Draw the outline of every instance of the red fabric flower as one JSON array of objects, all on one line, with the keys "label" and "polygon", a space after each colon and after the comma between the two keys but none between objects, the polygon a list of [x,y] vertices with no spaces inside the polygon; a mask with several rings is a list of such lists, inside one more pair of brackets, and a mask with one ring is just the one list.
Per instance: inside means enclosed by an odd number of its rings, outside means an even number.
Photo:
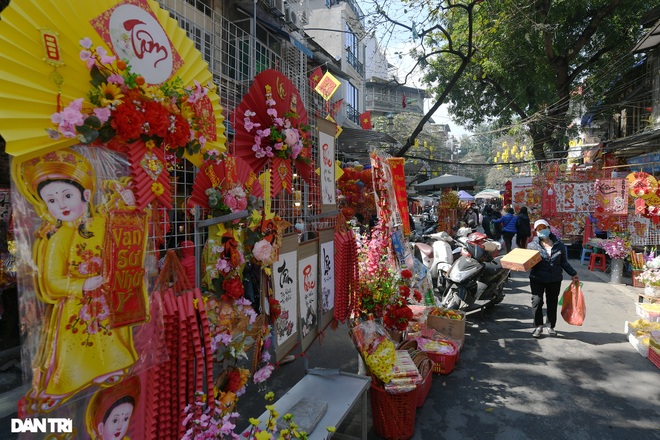
[{"label": "red fabric flower", "polygon": [[402,278],[407,279],[408,279],[412,278],[413,274],[409,269],[405,269],[401,271],[401,274]]},{"label": "red fabric flower", "polygon": [[145,112],[149,126],[147,134],[150,135],[155,135],[161,138],[166,138],[168,128],[170,123],[169,118],[169,113],[165,107],[161,103],[153,101],[145,102]]},{"label": "red fabric flower", "polygon": [[234,299],[238,299],[242,297],[244,293],[244,289],[242,281],[239,277],[235,277],[226,279],[222,283],[222,288],[225,294],[229,296]]},{"label": "red fabric flower", "polygon": [[413,294],[414,298],[417,302],[421,302],[422,298],[422,293],[417,290],[415,290]]},{"label": "red fabric flower", "polygon": [[143,125],[145,121],[144,114],[136,108],[132,102],[124,102],[123,104],[119,105],[113,113],[111,121],[111,125],[115,130],[118,136],[125,140],[129,141],[138,139],[142,133],[143,129]]},{"label": "red fabric flower", "polygon": [[270,315],[273,320],[275,320],[280,316],[282,311],[281,309],[281,305],[279,301],[273,297],[269,297],[268,299],[270,308]]},{"label": "red fabric flower", "polygon": [[229,371],[227,375],[228,381],[226,391],[235,393],[241,389],[242,385],[242,379],[239,371],[235,369]]},{"label": "red fabric flower", "polygon": [[402,331],[406,330],[409,322],[413,317],[412,309],[405,305],[393,305],[388,308],[384,317],[383,321],[386,327],[392,328],[397,330]]},{"label": "red fabric flower", "polygon": [[190,127],[187,121],[179,115],[170,115],[169,118],[168,132],[164,139],[167,147],[172,149],[186,146],[190,140]]},{"label": "red fabric flower", "polygon": [[403,296],[404,298],[408,298],[408,295],[409,297],[411,291],[410,287],[404,285],[400,285],[402,286],[399,286],[399,291],[402,297]]}]

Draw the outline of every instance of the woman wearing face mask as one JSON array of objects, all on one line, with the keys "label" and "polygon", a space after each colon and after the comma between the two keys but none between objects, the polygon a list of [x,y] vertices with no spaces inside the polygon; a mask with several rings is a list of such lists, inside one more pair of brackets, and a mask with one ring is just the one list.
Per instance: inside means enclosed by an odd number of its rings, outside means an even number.
[{"label": "woman wearing face mask", "polygon": [[533,266],[530,272],[530,284],[532,296],[532,308],[534,316],[534,330],[532,336],[536,338],[540,337],[543,331],[543,296],[545,292],[547,315],[547,333],[552,336],[556,336],[555,326],[557,318],[558,299],[560,293],[564,270],[573,277],[573,281],[578,282],[579,278],[574,268],[568,263],[566,247],[550,230],[550,224],[545,220],[541,219],[534,222],[534,229],[536,236],[526,248],[539,251],[542,258],[540,262]]}]

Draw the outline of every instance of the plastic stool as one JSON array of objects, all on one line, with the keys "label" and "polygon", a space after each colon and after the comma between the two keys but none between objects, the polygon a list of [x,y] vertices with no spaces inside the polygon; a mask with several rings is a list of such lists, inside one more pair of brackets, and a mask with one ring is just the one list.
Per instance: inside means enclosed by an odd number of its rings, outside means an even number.
[{"label": "plastic stool", "polygon": [[588,267],[591,272],[595,269],[599,269],[605,273],[607,269],[606,260],[606,255],[604,254],[592,253],[590,257],[590,261]]},{"label": "plastic stool", "polygon": [[588,257],[593,253],[593,249],[585,247],[583,247],[581,252],[580,261],[580,265],[584,265],[588,260],[587,256]]}]

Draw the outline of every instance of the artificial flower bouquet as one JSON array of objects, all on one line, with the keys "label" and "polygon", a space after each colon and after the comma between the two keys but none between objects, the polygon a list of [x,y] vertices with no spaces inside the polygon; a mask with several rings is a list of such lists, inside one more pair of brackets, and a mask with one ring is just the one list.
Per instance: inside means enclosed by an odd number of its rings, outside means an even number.
[{"label": "artificial flower bouquet", "polygon": [[624,259],[628,257],[631,250],[630,244],[624,239],[620,237],[615,237],[602,241],[601,246],[609,257],[613,259]]},{"label": "artificial flower bouquet", "polygon": [[642,283],[646,285],[653,286],[660,286],[660,256],[658,256],[648,261],[644,265],[644,270],[637,276],[637,280]]},{"label": "artificial flower bouquet", "polygon": [[393,369],[396,359],[396,348],[394,343],[390,338],[385,328],[374,320],[367,319],[365,320],[358,320],[353,325],[350,331],[351,337],[363,360],[366,366],[374,377],[379,381],[386,384],[391,381],[393,374]]}]

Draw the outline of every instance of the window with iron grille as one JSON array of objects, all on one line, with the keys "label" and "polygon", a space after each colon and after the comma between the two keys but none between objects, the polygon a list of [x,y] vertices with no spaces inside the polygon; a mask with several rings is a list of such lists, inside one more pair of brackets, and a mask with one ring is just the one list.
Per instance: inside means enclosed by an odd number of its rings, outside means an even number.
[{"label": "window with iron grille", "polygon": [[359,60],[359,41],[357,36],[348,24],[346,24],[346,31],[345,35],[346,45],[346,57],[348,62],[356,71],[360,72],[362,64]]},{"label": "window with iron grille", "polygon": [[347,80],[346,85],[346,94],[347,114],[348,119],[352,121],[357,124],[359,124],[359,90],[349,82]]},{"label": "window with iron grille", "polygon": [[204,60],[211,65],[213,64],[212,50],[213,46],[213,35],[198,27],[192,22],[172,12],[170,13],[178,22],[180,27],[186,31],[188,37],[194,42],[195,46],[202,54]]}]

